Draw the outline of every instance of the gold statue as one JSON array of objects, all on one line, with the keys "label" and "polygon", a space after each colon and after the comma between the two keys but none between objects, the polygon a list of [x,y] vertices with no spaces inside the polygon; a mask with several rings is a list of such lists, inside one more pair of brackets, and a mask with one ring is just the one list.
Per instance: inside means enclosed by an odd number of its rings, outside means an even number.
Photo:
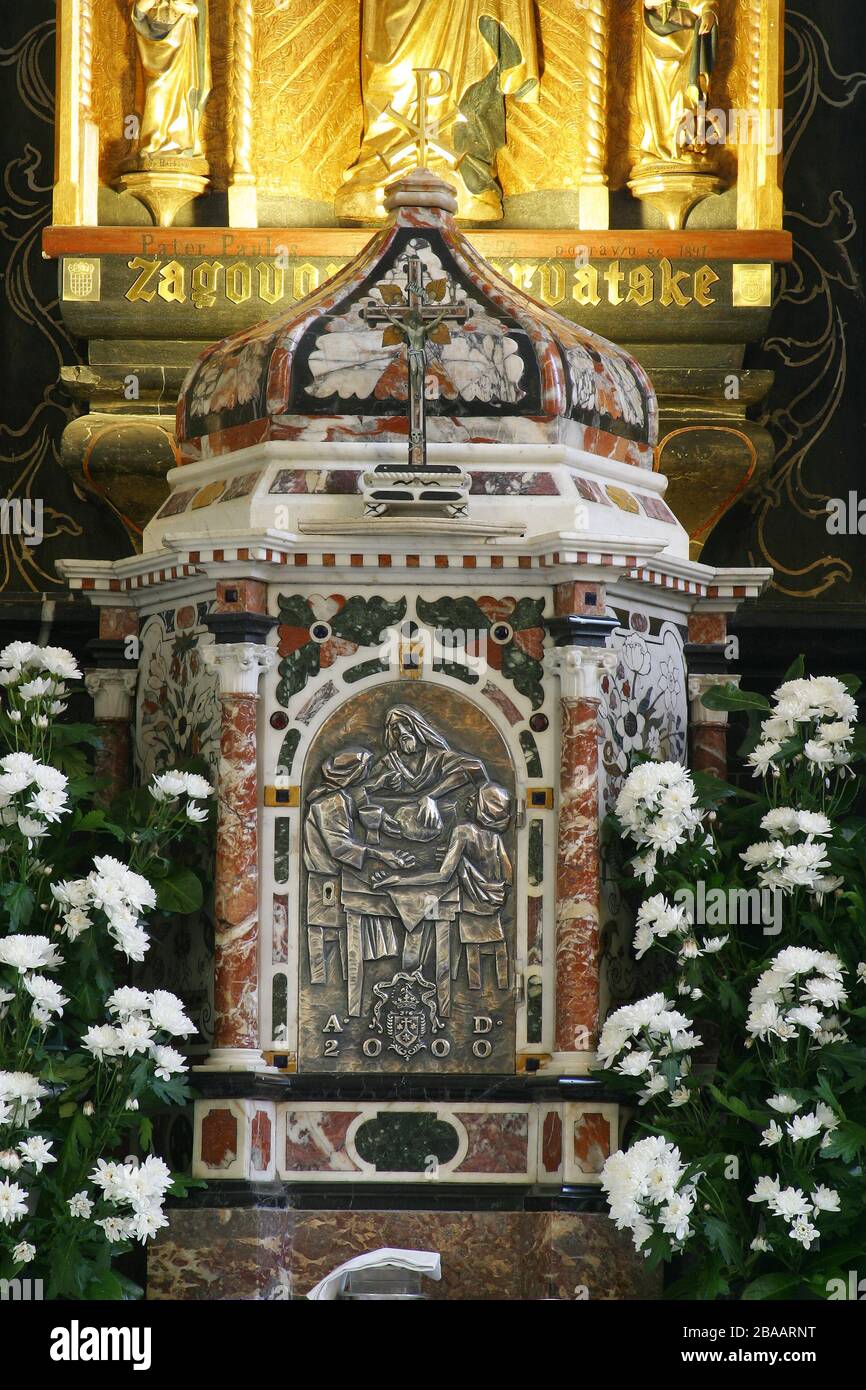
[{"label": "gold statue", "polygon": [[202,158],[201,128],[203,111],[211,89],[211,72],[206,30],[206,7],[195,0],[132,0],[132,18],[145,85],[144,109],[141,121],[138,153],[143,157],[170,154]]},{"label": "gold statue", "polygon": [[170,226],[180,208],[207,190],[209,169],[202,146],[202,118],[212,85],[208,35],[208,0],[132,0],[131,13],[144,83],[144,101],[136,154],[124,164],[116,186],[141,201],[160,225]]},{"label": "gold statue", "polygon": [[436,141],[454,153],[450,160],[434,149],[428,167],[457,181],[458,215],[473,222],[495,220],[502,216],[501,195],[495,172],[496,151],[506,143],[505,95],[518,100],[536,100],[539,76],[533,0],[364,0],[362,28],[362,91],[364,115],[363,139],[358,159],[346,173],[335,200],[338,216],[366,222],[384,217],[384,187],[414,168],[416,145],[407,135],[407,123],[418,123],[416,70],[445,72],[452,80],[427,93],[437,116]]},{"label": "gold statue", "polygon": [[636,73],[636,98],[642,126],[641,155],[628,184],[634,194],[657,208],[671,228],[681,227],[689,210],[700,200],[724,186],[708,165],[706,133],[709,127],[707,104],[711,77],[716,63],[719,31],[718,0],[641,0],[643,11],[640,50]]},{"label": "gold statue", "polygon": [[641,53],[637,71],[637,94],[640,113],[644,124],[641,146],[644,160],[677,161],[692,144],[690,137],[699,106],[706,104],[710,78],[715,65],[718,39],[718,16],[711,0],[643,0],[644,9]]}]

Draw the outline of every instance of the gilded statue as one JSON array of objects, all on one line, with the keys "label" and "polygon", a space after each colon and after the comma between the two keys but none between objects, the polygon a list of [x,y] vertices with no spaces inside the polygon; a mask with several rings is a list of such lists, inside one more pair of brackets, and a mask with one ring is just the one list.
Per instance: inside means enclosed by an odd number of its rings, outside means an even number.
[{"label": "gilded statue", "polygon": [[453,162],[433,153],[427,165],[457,185],[458,216],[473,221],[490,221],[502,217],[501,191],[496,176],[496,153],[506,142],[506,96],[519,101],[537,100],[539,71],[533,0],[363,0],[361,74],[364,125],[361,149],[336,196],[336,212],[349,220],[370,221],[384,217],[384,187],[414,167],[417,155],[400,116],[417,120],[416,69],[436,70],[449,76],[448,90],[433,98],[438,142],[454,154]]},{"label": "gilded statue", "polygon": [[211,90],[211,76],[207,29],[207,0],[132,0],[131,15],[144,82],[144,103],[140,126],[138,153],[140,160],[167,155],[201,159],[203,155],[201,132],[203,111]]},{"label": "gilded statue", "polygon": [[677,161],[694,148],[692,135],[699,106],[705,106],[717,55],[719,20],[714,0],[643,0],[643,21],[640,57],[637,68],[637,102],[643,125],[641,144],[642,161]]}]

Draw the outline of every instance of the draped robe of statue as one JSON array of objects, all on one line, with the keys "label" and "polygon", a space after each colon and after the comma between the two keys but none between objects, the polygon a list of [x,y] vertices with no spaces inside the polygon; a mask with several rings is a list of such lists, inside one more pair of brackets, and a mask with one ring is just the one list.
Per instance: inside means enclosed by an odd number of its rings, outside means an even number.
[{"label": "draped robe of statue", "polygon": [[505,144],[505,94],[520,100],[537,100],[539,70],[533,0],[363,0],[361,71],[364,125],[361,151],[335,198],[339,216],[367,221],[383,217],[384,187],[416,165],[416,155],[408,132],[386,112],[387,106],[417,121],[415,68],[440,68],[451,74],[452,89],[444,101],[431,104],[430,113],[439,123],[439,142],[463,158],[459,171],[432,153],[427,164],[457,186],[459,216],[477,221],[494,220],[502,216],[501,195],[495,175],[496,150]]},{"label": "draped robe of statue", "polygon": [[139,156],[151,157],[169,155],[202,158],[201,123],[203,109],[211,88],[211,74],[206,30],[207,10],[204,0],[134,0],[132,15],[144,83],[144,102],[138,148]]},{"label": "draped robe of statue", "polygon": [[[643,11],[641,45],[636,77],[637,106],[643,126],[641,145],[641,162],[673,162],[683,158],[684,146],[677,138],[688,112],[694,113],[701,97],[707,93],[710,78],[715,65],[718,41],[718,0],[675,0]],[[707,14],[715,16],[717,21],[706,35],[699,34],[700,21]]]}]

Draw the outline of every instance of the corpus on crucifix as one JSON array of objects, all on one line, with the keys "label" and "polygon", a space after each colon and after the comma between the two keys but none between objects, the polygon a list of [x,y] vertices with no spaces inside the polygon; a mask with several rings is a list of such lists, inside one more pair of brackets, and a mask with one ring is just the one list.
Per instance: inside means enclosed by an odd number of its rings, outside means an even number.
[{"label": "corpus on crucifix", "polygon": [[383,304],[367,304],[363,312],[364,319],[371,326],[385,325],[385,342],[405,341],[407,347],[408,379],[409,465],[412,471],[427,468],[425,385],[428,341],[449,342],[448,322],[466,320],[467,307],[457,302],[453,294],[446,300],[448,278],[424,281],[423,263],[416,253],[406,257],[407,286],[405,294],[397,284],[386,283],[377,287]]}]

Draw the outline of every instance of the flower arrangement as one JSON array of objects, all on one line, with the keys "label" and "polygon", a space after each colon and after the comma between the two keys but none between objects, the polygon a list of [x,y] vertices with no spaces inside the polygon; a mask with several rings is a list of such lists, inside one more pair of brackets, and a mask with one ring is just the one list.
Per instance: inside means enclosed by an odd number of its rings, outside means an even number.
[{"label": "flower arrangement", "polygon": [[662,989],[609,1015],[601,1033],[597,1057],[612,1087],[633,1099],[637,1139],[608,1159],[601,1178],[612,1218],[652,1263],[683,1257],[671,1296],[764,1298],[823,1297],[866,1249],[866,1097],[866,821],[853,813],[858,784],[851,766],[861,754],[853,680],[804,676],[799,662],[771,700],[726,685],[704,695],[708,708],[746,710],[750,723],[745,764],[752,784],[737,788],[671,763],[640,762],[627,777],[608,825],[608,840],[636,910],[635,953],[666,958]]},{"label": "flower arrangement", "polygon": [[[117,981],[149,949],[148,915],[158,911],[193,911],[202,901],[202,887],[193,871],[173,862],[178,841],[206,819],[211,785],[197,773],[167,772],[109,808],[95,804],[96,786],[83,749],[99,741],[89,726],[60,723],[70,682],[81,677],[72,655],[61,649],[17,641],[0,652],[0,683],[6,690],[0,717],[0,883],[0,1278],[26,1274],[42,1279],[45,1297],[122,1298],[141,1292],[112,1266],[117,1256],[166,1226],[165,1195],[184,1191],[184,1184],[151,1149],[154,1111],[187,1099],[186,1060],[176,1045],[196,1032],[179,999],[163,990],[146,991]],[[124,860],[93,849],[125,849]],[[133,1139],[140,1154],[124,1154]]]}]

